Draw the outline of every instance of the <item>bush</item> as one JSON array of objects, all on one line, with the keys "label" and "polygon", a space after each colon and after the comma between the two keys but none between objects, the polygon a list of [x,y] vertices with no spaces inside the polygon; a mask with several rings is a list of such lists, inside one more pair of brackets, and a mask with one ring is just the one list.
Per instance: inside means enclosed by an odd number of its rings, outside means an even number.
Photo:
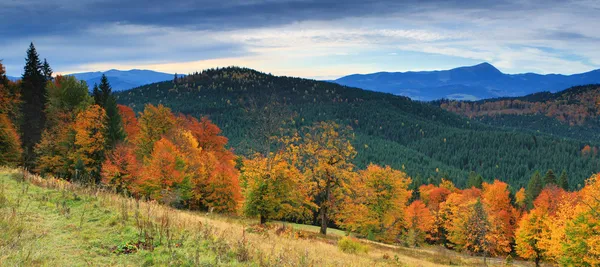
[{"label": "bush", "polygon": [[338,241],[337,245],[338,247],[342,252],[354,254],[361,253],[368,253],[369,249],[369,247],[365,245],[362,245],[358,240],[348,237],[344,237]]}]

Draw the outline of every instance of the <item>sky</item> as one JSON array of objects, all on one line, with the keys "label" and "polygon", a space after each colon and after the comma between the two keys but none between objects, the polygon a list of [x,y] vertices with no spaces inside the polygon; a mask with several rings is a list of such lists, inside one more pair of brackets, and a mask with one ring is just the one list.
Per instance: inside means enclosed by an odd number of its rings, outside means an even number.
[{"label": "sky", "polygon": [[527,72],[573,74],[600,68],[600,0],[544,0],[481,0],[477,1],[439,0],[352,0],[344,1],[322,0],[237,0],[225,1],[191,0],[172,1],[156,0],[0,0],[0,58],[11,76],[21,76],[26,50],[30,42],[34,43],[41,57],[46,58],[55,71],[62,74],[91,71],[142,69],[184,74],[209,68],[229,66],[242,66],[273,74],[322,79],[331,79],[354,73],[369,73],[381,71],[411,71],[446,69],[489,62],[505,73],[522,73]]}]

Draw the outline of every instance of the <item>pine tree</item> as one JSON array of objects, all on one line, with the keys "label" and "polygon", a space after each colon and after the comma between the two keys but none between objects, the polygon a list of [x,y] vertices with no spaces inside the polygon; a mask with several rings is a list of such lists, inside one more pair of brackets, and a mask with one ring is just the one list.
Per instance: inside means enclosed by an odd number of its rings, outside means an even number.
[{"label": "pine tree", "polygon": [[108,80],[108,79],[104,73],[101,78],[100,85],[98,86],[100,91],[100,99],[101,103],[97,103],[104,108],[108,99],[111,95],[112,93],[112,89]]},{"label": "pine tree", "polygon": [[467,188],[469,188],[473,187],[481,189],[482,187],[483,182],[483,178],[482,176],[477,174],[473,171],[472,170],[469,174],[467,182]]},{"label": "pine tree", "polygon": [[50,66],[46,59],[44,59],[44,61],[42,65],[42,71],[45,78],[46,82],[48,81],[52,81],[53,79],[52,74],[53,76],[53,71]]},{"label": "pine tree", "polygon": [[556,184],[556,177],[552,170],[550,168],[545,175],[544,178],[544,185],[547,186],[551,184],[557,185]]},{"label": "pine tree", "polygon": [[558,186],[567,191],[569,190],[568,177],[566,171],[567,170],[563,170],[558,180]]},{"label": "pine tree", "polygon": [[528,205],[531,207],[533,203],[533,199],[534,201],[543,189],[543,183],[541,175],[538,171],[536,171],[529,180],[526,192]]},{"label": "pine tree", "polygon": [[95,85],[94,86],[92,94],[97,105],[101,106],[106,112],[107,118],[107,130],[106,141],[109,148],[113,148],[120,141],[124,140],[125,134],[123,129],[122,120],[120,115],[118,109],[115,97],[112,94],[112,88],[105,74],[103,74],[99,86]]},{"label": "pine tree", "polygon": [[122,119],[117,106],[116,100],[114,96],[110,95],[107,100],[104,108],[106,112],[107,118],[107,144],[109,148],[114,148],[118,142],[125,140],[125,133],[123,128]]},{"label": "pine tree", "polygon": [[44,109],[47,100],[45,86],[46,80],[42,70],[42,64],[40,61],[39,56],[32,42],[27,52],[26,62],[23,73],[21,86],[22,114],[22,122],[21,129],[27,129],[22,131],[22,140],[24,148],[25,165],[29,167],[33,164],[34,159],[33,146],[40,140],[42,130],[45,124],[45,116]]},{"label": "pine tree", "polygon": [[94,100],[94,103],[101,106],[102,105],[101,100],[102,99],[100,91],[97,84],[94,84],[94,86],[92,92],[92,96]]}]

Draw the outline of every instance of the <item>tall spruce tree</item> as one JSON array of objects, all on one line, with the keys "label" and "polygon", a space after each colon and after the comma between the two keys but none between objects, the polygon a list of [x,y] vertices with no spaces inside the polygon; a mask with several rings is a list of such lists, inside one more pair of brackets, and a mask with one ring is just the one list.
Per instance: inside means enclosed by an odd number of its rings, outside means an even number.
[{"label": "tall spruce tree", "polygon": [[551,184],[557,185],[556,177],[554,173],[550,168],[546,173],[544,177],[544,185],[547,186]]},{"label": "tall spruce tree", "polygon": [[112,92],[112,88],[105,74],[103,74],[99,85],[100,94],[101,98],[100,99],[101,103],[97,103],[104,108],[108,99],[111,96]]},{"label": "tall spruce tree", "polygon": [[473,171],[472,170],[469,174],[467,182],[467,188],[471,188],[473,187],[481,189],[482,187],[483,181],[483,177],[480,175],[479,175]]},{"label": "tall spruce tree", "polygon": [[35,159],[33,151],[33,147],[41,139],[41,133],[45,123],[45,115],[44,110],[47,100],[45,87],[46,79],[42,70],[43,66],[33,43],[31,43],[27,52],[26,62],[23,73],[21,86],[22,114],[22,122],[21,126],[22,132],[22,139],[24,150],[24,156],[25,166],[32,167]]},{"label": "tall spruce tree", "polygon": [[563,170],[558,180],[558,186],[562,188],[563,189],[568,191],[569,189],[568,177],[566,171],[567,170]]},{"label": "tall spruce tree", "polygon": [[542,177],[539,171],[536,171],[532,176],[529,181],[528,184],[526,191],[528,205],[531,209],[533,202],[541,192],[543,189],[543,182]]},{"label": "tall spruce tree", "polygon": [[52,74],[53,76],[53,71],[46,59],[44,59],[44,61],[42,65],[42,72],[46,81],[52,81],[53,79]]},{"label": "tall spruce tree", "polygon": [[109,82],[107,77],[103,73],[99,86],[95,85],[92,93],[95,103],[105,109],[108,118],[107,123],[107,132],[106,139],[108,147],[110,148],[114,147],[117,143],[125,138],[125,134],[123,129],[121,116],[120,116],[115,98],[112,94],[112,88]]},{"label": "tall spruce tree", "polygon": [[97,84],[95,83],[93,87],[92,94],[92,96],[94,100],[95,104],[102,106],[103,104],[101,98],[102,100],[102,97],[99,89]]}]

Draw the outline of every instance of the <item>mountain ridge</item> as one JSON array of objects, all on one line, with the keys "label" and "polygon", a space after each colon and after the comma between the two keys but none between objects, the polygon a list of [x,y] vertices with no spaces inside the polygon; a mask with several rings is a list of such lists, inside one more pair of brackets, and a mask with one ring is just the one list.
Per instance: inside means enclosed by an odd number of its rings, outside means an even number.
[{"label": "mountain ridge", "polygon": [[503,97],[517,97],[543,91],[555,92],[573,86],[596,83],[600,83],[600,69],[582,73],[569,75],[559,74],[539,74],[533,73],[511,74],[505,74],[489,63],[485,62],[476,65],[459,67],[447,70],[395,72],[379,72],[367,74],[353,74],[336,79],[330,82],[371,90],[407,96],[415,100],[422,100],[426,101],[442,99],[475,100]]}]

